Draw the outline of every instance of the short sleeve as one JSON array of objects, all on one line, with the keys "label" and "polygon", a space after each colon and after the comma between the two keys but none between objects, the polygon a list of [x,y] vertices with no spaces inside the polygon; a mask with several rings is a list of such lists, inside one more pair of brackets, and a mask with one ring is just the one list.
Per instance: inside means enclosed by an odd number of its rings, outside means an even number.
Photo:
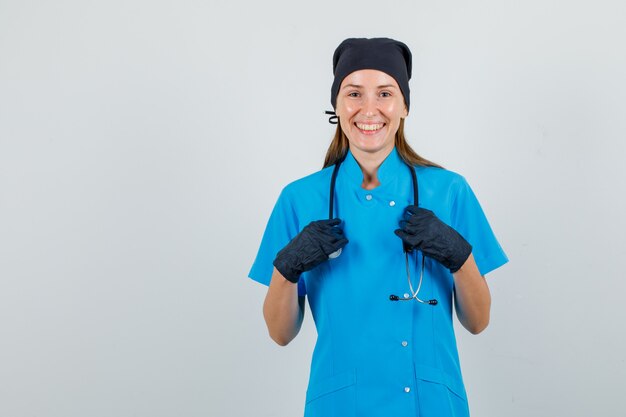
[{"label": "short sleeve", "polygon": [[[283,189],[274,207],[269,219],[257,254],[248,276],[252,279],[265,285],[269,285],[274,268],[273,262],[278,252],[285,246],[296,236],[299,231],[299,223],[292,203],[289,197],[287,190]],[[298,283],[298,295],[303,297],[306,293],[304,280],[300,279]]]},{"label": "short sleeve", "polygon": [[476,196],[465,179],[461,177],[452,209],[451,218],[451,226],[461,234],[472,246],[472,251],[476,263],[481,274],[485,275],[508,262],[508,258],[498,241],[484,213]]}]

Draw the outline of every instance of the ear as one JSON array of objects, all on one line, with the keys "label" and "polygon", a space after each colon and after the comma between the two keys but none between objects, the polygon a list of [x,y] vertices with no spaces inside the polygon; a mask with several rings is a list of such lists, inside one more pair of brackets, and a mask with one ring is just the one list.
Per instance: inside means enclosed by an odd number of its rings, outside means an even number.
[{"label": "ear", "polygon": [[404,108],[403,117],[401,118],[405,118],[408,117],[408,110],[406,106]]}]

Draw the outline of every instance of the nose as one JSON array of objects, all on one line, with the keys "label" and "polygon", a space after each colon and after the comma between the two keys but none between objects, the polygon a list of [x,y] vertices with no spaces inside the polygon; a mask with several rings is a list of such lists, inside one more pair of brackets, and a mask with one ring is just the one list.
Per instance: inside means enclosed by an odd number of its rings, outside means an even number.
[{"label": "nose", "polygon": [[370,95],[368,95],[364,98],[363,103],[362,110],[361,110],[363,115],[367,117],[371,117],[377,114],[378,109],[377,108],[378,103],[377,101],[377,97]]}]

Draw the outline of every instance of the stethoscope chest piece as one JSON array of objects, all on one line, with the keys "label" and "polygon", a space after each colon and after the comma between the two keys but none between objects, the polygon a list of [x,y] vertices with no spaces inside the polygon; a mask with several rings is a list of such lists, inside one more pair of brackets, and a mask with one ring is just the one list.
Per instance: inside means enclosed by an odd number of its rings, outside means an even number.
[{"label": "stethoscope chest piece", "polygon": [[334,259],[338,257],[339,257],[342,252],[342,248],[339,248],[338,250],[332,253],[327,257],[330,259]]}]

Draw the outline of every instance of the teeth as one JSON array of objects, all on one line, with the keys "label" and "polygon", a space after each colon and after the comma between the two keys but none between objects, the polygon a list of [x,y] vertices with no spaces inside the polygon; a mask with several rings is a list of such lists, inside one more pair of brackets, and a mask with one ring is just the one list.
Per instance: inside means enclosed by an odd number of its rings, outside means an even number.
[{"label": "teeth", "polygon": [[357,127],[360,129],[368,131],[373,131],[381,129],[384,125],[385,124],[364,124],[356,123]]}]

